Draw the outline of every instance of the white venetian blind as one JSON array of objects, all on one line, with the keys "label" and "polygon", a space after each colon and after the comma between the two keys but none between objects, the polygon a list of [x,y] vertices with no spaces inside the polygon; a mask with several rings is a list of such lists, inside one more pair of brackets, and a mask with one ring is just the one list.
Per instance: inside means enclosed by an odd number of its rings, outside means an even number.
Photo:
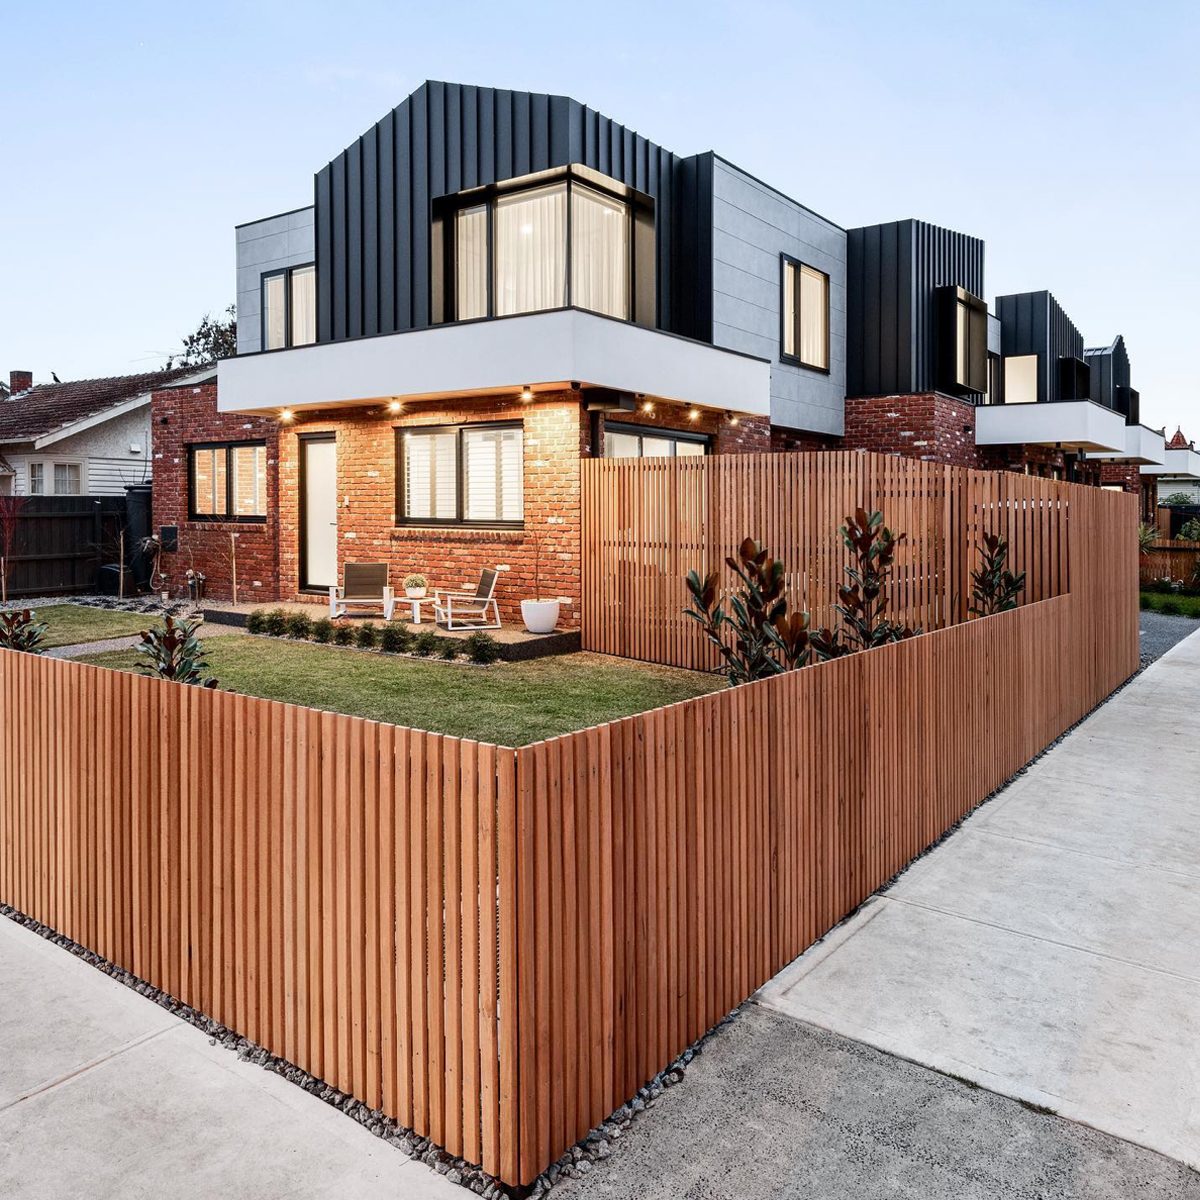
[{"label": "white venetian blind", "polygon": [[286,347],[286,274],[280,273],[263,279],[264,334],[266,341],[263,349],[274,349]]},{"label": "white venetian blind", "polygon": [[315,276],[315,267],[310,265],[293,269],[291,273],[291,304],[292,346],[312,344],[316,341]]},{"label": "white venetian blind", "polygon": [[523,437],[521,428],[505,428],[463,429],[464,521],[521,521],[523,513]]},{"label": "white venetian blind", "polygon": [[495,257],[495,314],[501,316],[563,307],[566,303],[566,225],[567,195],[565,183],[500,197],[496,202],[494,221]]},{"label": "white venetian blind", "polygon": [[627,206],[622,202],[576,184],[572,190],[572,303],[576,306],[622,319],[629,318],[629,218]]},{"label": "white venetian blind", "polygon": [[456,319],[464,320],[488,316],[487,277],[487,205],[482,204],[460,211],[456,217],[455,240],[455,258],[456,268],[455,291]]},{"label": "white venetian blind", "polygon": [[457,515],[457,433],[452,430],[431,432],[406,431],[403,440],[404,466],[404,514],[408,519],[425,520],[455,520]]}]

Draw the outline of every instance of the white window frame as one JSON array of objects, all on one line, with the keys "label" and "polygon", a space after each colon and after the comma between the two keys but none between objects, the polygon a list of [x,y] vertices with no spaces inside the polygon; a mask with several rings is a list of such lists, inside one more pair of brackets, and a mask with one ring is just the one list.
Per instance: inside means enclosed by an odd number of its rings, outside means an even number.
[{"label": "white window frame", "polygon": [[[25,460],[25,489],[27,495],[50,496],[88,495],[88,479],[87,460],[79,457],[39,457]],[[55,485],[56,467],[77,467],[79,472],[79,491],[59,492]],[[36,465],[42,470],[42,490],[35,492],[33,488],[33,470]]]}]

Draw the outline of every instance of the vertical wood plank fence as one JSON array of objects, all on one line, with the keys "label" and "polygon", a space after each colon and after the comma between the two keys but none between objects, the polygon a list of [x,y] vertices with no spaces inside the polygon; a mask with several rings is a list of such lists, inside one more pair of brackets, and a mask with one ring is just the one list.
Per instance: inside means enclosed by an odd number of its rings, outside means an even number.
[{"label": "vertical wood plank fence", "polygon": [[1140,579],[1143,584],[1166,578],[1178,581],[1186,585],[1200,584],[1200,542],[1159,540],[1151,544],[1148,552],[1140,556]]},{"label": "vertical wood plank fence", "polygon": [[[0,651],[0,898],[508,1182],[525,1184],[702,1033],[805,948],[1131,674],[1138,666],[1136,496],[1052,484],[1032,513],[1057,527],[1053,538],[1028,527],[1051,585],[1070,589],[1007,613],[515,750],[54,660]],[[913,571],[918,596],[947,595]]]}]

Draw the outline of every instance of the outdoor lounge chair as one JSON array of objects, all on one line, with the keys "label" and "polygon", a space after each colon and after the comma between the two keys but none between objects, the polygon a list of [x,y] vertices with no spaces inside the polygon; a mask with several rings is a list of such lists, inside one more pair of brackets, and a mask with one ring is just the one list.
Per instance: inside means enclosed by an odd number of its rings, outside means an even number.
[{"label": "outdoor lounge chair", "polygon": [[502,627],[494,594],[499,571],[485,568],[481,573],[478,585],[474,593],[435,591],[434,608],[436,622],[451,630],[462,629],[489,629]]},{"label": "outdoor lounge chair", "polygon": [[330,617],[334,618],[351,614],[351,610],[361,610],[382,611],[383,619],[391,621],[396,601],[393,590],[388,584],[388,563],[357,563],[347,562],[344,566],[343,587],[330,586]]}]

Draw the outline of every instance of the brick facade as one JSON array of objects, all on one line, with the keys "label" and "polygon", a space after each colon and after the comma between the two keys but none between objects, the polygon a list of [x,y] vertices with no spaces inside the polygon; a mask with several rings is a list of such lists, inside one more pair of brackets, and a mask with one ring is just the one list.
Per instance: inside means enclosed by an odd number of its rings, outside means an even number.
[{"label": "brick facade", "polygon": [[844,447],[970,467],[982,466],[979,448],[975,444],[975,409],[972,404],[941,393],[893,395],[846,399]]},{"label": "brick facade", "polygon": [[[240,601],[278,599],[278,424],[272,420],[216,412],[216,382],[194,386],[163,389],[152,394],[153,516],[155,527],[178,526],[179,551],[163,555],[160,564],[172,591],[182,593],[188,568],[204,573],[207,595],[213,599],[230,600],[235,563]],[[190,521],[188,510],[188,446],[196,442],[265,440],[267,445],[267,516],[264,522]]]}]

